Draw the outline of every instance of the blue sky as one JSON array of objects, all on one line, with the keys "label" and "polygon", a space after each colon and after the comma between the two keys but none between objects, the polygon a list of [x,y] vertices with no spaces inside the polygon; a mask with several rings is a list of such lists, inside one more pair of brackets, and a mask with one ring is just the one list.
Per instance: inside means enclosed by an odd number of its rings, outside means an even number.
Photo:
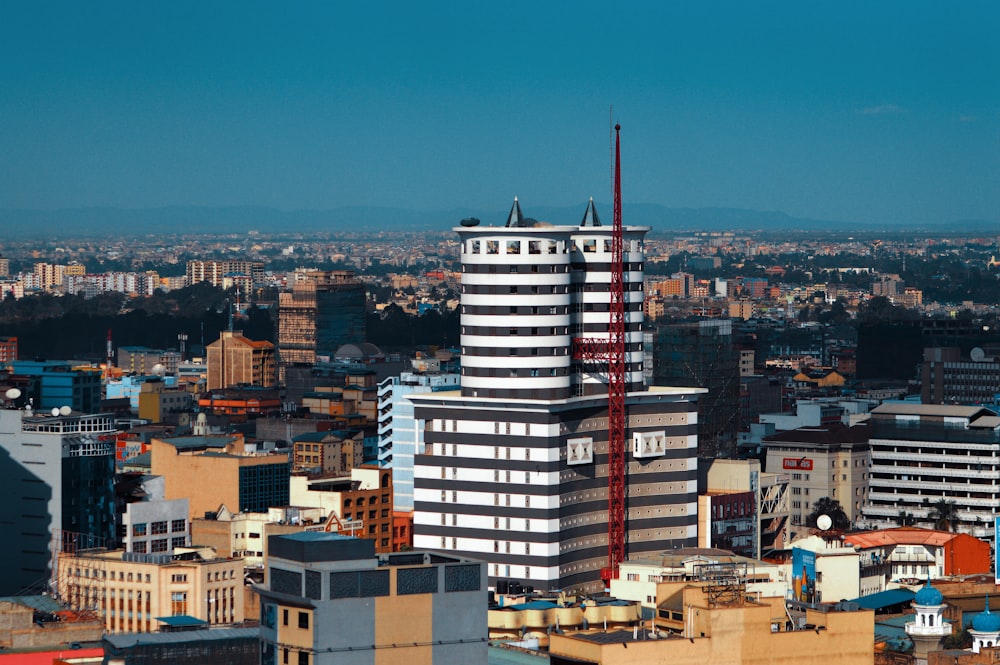
[{"label": "blue sky", "polygon": [[433,210],[466,207],[507,210],[515,194],[529,207],[609,200],[609,108],[622,126],[624,200],[679,207],[734,207],[782,211],[797,216],[879,223],[922,223],[974,218],[1000,220],[1000,5],[992,2],[627,2],[616,8],[610,2],[327,2],[42,2],[0,3],[0,208],[47,209],[92,206],[136,208],[170,205],[261,205],[287,209],[325,209],[352,204]]}]

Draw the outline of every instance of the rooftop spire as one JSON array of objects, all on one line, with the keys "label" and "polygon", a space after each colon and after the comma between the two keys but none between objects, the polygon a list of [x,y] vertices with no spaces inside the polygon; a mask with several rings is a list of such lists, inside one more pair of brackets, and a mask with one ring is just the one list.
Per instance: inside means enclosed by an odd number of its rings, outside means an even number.
[{"label": "rooftop spire", "polygon": [[524,219],[517,197],[515,196],[513,204],[506,223],[506,227],[521,227],[525,226]]},{"label": "rooftop spire", "polygon": [[594,204],[593,198],[591,196],[583,218],[580,224],[581,227],[592,226],[597,227],[602,226]]}]

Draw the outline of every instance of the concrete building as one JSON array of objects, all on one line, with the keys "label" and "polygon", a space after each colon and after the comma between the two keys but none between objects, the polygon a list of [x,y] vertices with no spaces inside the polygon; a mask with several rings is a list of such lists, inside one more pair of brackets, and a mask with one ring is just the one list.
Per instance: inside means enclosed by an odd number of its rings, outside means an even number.
[{"label": "concrete building", "polygon": [[191,546],[188,500],[185,498],[170,500],[157,500],[133,502],[127,505],[122,519],[123,533],[123,547],[126,552],[143,554],[148,553],[173,553],[175,549]]},{"label": "concrete building", "polygon": [[96,611],[103,617],[106,631],[112,633],[151,631],[157,627],[157,617],[191,616],[212,624],[228,624],[244,621],[243,562],[237,559],[217,558],[209,548],[194,548],[184,554],[138,554],[115,550],[84,550],[74,554],[63,554],[58,561],[58,596],[72,609]]},{"label": "concrete building", "polygon": [[379,462],[391,465],[393,477],[395,511],[411,512],[413,508],[413,487],[414,457],[423,446],[424,440],[423,429],[415,418],[413,402],[408,399],[408,395],[429,392],[451,391],[460,388],[460,374],[452,372],[442,372],[440,360],[414,359],[412,371],[402,373],[398,376],[387,378],[378,385],[378,408]]},{"label": "concrete building", "polygon": [[207,389],[211,390],[244,384],[253,386],[270,387],[276,385],[277,377],[274,345],[266,341],[254,341],[243,336],[241,332],[222,331],[219,339],[207,346]]},{"label": "concrete building", "polygon": [[248,279],[253,286],[264,286],[264,262],[237,260],[188,260],[186,268],[187,284],[192,285],[206,281],[217,287],[225,288],[226,276],[240,275]]},{"label": "concrete building", "polygon": [[1000,399],[1000,360],[997,356],[997,349],[972,348],[968,358],[964,358],[959,347],[935,347],[925,349],[921,369],[921,403],[929,404],[997,405]]},{"label": "concrete building", "polygon": [[115,540],[114,467],[114,436],[116,431],[111,415],[37,415],[17,409],[0,409],[0,486],[6,488],[8,498],[4,532],[8,540],[0,550],[0,568],[5,572],[0,581],[0,594],[13,595],[28,589],[44,590],[49,582],[52,559],[59,550],[107,545]]},{"label": "concrete building", "polygon": [[804,611],[803,624],[809,627],[789,630],[783,598],[739,598],[729,602],[713,602],[714,596],[701,587],[687,586],[659,606],[657,622],[666,628],[651,630],[646,626],[606,631],[593,626],[588,630],[552,634],[549,643],[550,665],[660,665],[668,662],[672,665],[703,665],[707,663],[732,663],[736,665],[794,664],[799,665],[870,665],[873,660],[874,619],[872,611],[820,611],[811,609]]},{"label": "concrete building", "polygon": [[[40,659],[47,656],[46,663],[51,663],[59,651],[65,652],[70,644],[77,644],[73,656],[90,657],[103,655],[91,648],[86,649],[91,653],[83,653],[82,643],[99,642],[103,632],[103,623],[95,613],[68,610],[50,595],[0,597],[0,663],[21,663],[44,662]],[[46,654],[40,654],[47,648],[53,650]]]},{"label": "concrete building", "polygon": [[789,474],[791,520],[794,532],[801,533],[806,522],[817,500],[828,497],[839,502],[848,518],[853,522],[859,519],[869,491],[869,429],[866,423],[850,427],[838,422],[816,427],[804,427],[793,430],[778,432],[764,438],[766,453],[766,468],[771,472]]},{"label": "concrete building", "polygon": [[179,364],[183,359],[178,351],[172,350],[154,349],[142,346],[120,346],[117,353],[117,367],[126,373],[141,375],[177,375]]},{"label": "concrete building", "polygon": [[[462,370],[460,391],[410,395],[417,419],[424,421],[425,444],[415,457],[414,502],[414,546],[488,560],[491,583],[504,578],[542,589],[601,588],[600,574],[608,556],[607,399],[606,365],[573,358],[573,338],[608,338],[612,228],[601,225],[591,204],[580,226],[550,226],[525,218],[516,200],[504,227],[463,227],[455,229],[460,236],[462,268]],[[643,240],[647,227],[624,228],[626,352],[627,532],[628,554],[635,555],[696,543],[697,514],[697,416],[693,399],[703,388],[644,388],[642,338]]]},{"label": "concrete building", "polygon": [[287,452],[277,453],[247,454],[241,436],[191,436],[168,438],[153,438],[150,446],[152,475],[163,476],[166,499],[188,498],[191,517],[202,516],[224,505],[243,512],[265,512],[272,506],[289,505],[288,483],[290,466]]},{"label": "concrete building", "polygon": [[784,472],[774,473],[762,472],[759,459],[739,460],[717,459],[702,464],[699,468],[699,547],[725,549],[757,560],[770,551],[784,549],[789,524],[790,474]]},{"label": "concrete building", "polygon": [[991,548],[989,543],[966,534],[907,526],[872,531],[844,534],[844,542],[861,552],[870,552],[875,555],[875,559],[885,567],[884,576],[889,580],[923,580],[991,572]]},{"label": "concrete building", "polygon": [[266,586],[255,587],[261,598],[262,664],[297,663],[304,665],[373,665],[377,663],[485,663],[487,659],[487,579],[483,563],[441,554],[410,552],[376,558],[372,542],[333,534],[307,532],[270,538]]},{"label": "concrete building", "polygon": [[294,506],[274,507],[263,513],[234,513],[225,506],[220,506],[218,511],[206,513],[204,517],[197,517],[191,520],[192,539],[200,545],[211,547],[222,557],[234,557],[242,559],[246,568],[262,570],[267,557],[267,544],[269,536],[323,528],[325,517],[322,508],[305,508]]},{"label": "concrete building", "polygon": [[705,319],[694,322],[660,325],[654,337],[654,345],[646,349],[648,356],[645,362],[652,364],[653,385],[688,386],[706,388],[708,393],[698,398],[698,427],[699,455],[703,458],[734,457],[739,420],[740,354],[733,341],[732,324],[729,319]]},{"label": "concrete building", "polygon": [[32,377],[38,380],[33,386],[36,392],[26,395],[33,400],[33,407],[39,410],[57,408],[68,406],[74,411],[86,413],[95,413],[100,411],[102,394],[101,385],[101,369],[96,367],[76,367],[65,361],[36,361],[18,360],[10,363],[12,375]]},{"label": "concrete building", "polygon": [[351,470],[360,466],[363,462],[363,444],[364,432],[359,430],[330,430],[326,431],[305,433],[294,437],[292,448],[292,472],[314,475],[334,475],[341,476],[350,474]]},{"label": "concrete building", "polygon": [[18,359],[18,338],[14,336],[0,336],[0,364],[5,364]]},{"label": "concrete building", "polygon": [[934,505],[941,501],[954,503],[953,530],[985,538],[993,537],[993,518],[1000,510],[1000,420],[994,410],[973,406],[886,403],[873,410],[870,420],[871,471],[869,500],[862,510],[864,524],[871,528],[884,528],[898,525],[901,519],[916,526],[933,527],[937,517]]},{"label": "concrete building", "polygon": [[681,582],[704,583],[709,584],[723,576],[733,579],[745,589],[745,593],[760,597],[785,597],[790,587],[790,579],[785,566],[737,555],[725,550],[699,547],[666,551],[654,556],[648,556],[629,560],[621,565],[619,578],[611,581],[611,597],[639,602],[645,607],[656,609],[663,595],[663,585]]},{"label": "concrete building", "polygon": [[149,380],[141,383],[138,398],[138,417],[151,423],[172,422],[176,424],[181,418],[181,414],[187,415],[192,411],[194,403],[194,397],[192,393],[180,388],[169,388],[164,381]]},{"label": "concrete building", "polygon": [[400,550],[394,530],[393,505],[393,477],[390,469],[372,464],[352,469],[347,477],[328,477],[314,478],[298,475],[291,477],[290,500],[295,505],[321,508],[323,515],[331,521],[327,525],[331,531],[375,541],[375,549],[379,554]]},{"label": "concrete building", "polygon": [[279,293],[278,328],[278,346],[281,370],[281,380],[284,381],[284,368],[290,365],[313,365],[324,355],[329,361],[341,346],[348,344],[361,344],[365,342],[365,287],[350,271],[317,271],[305,274],[303,279],[294,284],[291,291]]}]

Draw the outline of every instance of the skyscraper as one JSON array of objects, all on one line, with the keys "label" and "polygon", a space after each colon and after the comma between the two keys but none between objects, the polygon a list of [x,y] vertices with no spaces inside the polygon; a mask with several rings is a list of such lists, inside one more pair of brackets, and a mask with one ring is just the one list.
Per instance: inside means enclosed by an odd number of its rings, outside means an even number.
[{"label": "skyscraper", "polygon": [[279,294],[278,350],[280,379],[284,381],[284,369],[290,365],[313,365],[319,355],[333,355],[340,346],[351,343],[360,344],[365,341],[365,287],[350,271],[318,271],[306,274],[302,280],[294,284],[291,291]]},{"label": "skyscraper", "polygon": [[[414,502],[414,547],[443,549],[487,560],[490,580],[508,578],[541,588],[596,590],[608,552],[608,408],[606,364],[585,362],[573,358],[573,338],[608,338],[613,228],[602,226],[591,201],[579,226],[553,226],[524,217],[516,199],[504,227],[457,227],[461,241],[462,275],[461,317],[462,370],[460,391],[410,396],[417,418],[425,421],[425,449],[415,457]],[[643,239],[649,227],[623,228],[625,292],[627,412],[626,435],[630,448],[626,466],[627,553],[636,554],[696,544],[696,415],[692,398],[699,388],[643,388]]]},{"label": "skyscraper", "polygon": [[0,584],[0,594],[13,595],[31,587],[36,594],[44,589],[49,577],[54,550],[107,546],[115,540],[114,471],[114,423],[111,415],[39,414],[15,408],[0,408],[0,486],[5,487],[9,497],[3,522],[5,542],[0,549],[0,567],[4,572]]}]

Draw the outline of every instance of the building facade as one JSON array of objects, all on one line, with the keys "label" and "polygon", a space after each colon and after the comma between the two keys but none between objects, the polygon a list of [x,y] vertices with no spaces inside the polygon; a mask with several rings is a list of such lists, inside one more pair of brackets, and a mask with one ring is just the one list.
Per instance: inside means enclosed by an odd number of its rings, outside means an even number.
[{"label": "building facade", "polygon": [[290,365],[314,365],[319,356],[333,357],[338,348],[346,344],[361,344],[365,342],[365,287],[350,271],[318,271],[306,274],[304,279],[294,284],[291,291],[279,293],[278,349],[282,371],[281,377],[284,381],[284,368]]},{"label": "building facade", "polygon": [[865,424],[849,427],[838,422],[812,427],[806,427],[778,432],[763,439],[766,452],[766,468],[769,472],[789,474],[790,513],[793,530],[801,532],[817,500],[828,497],[839,502],[848,518],[853,522],[860,518],[862,509],[868,498],[869,488],[869,427]]},{"label": "building facade", "polygon": [[869,528],[887,528],[904,523],[931,528],[940,517],[934,504],[954,502],[954,513],[950,518],[952,530],[980,537],[992,537],[994,516],[1000,509],[1000,419],[994,411],[981,407],[972,406],[887,403],[873,409],[870,420],[871,469],[869,502],[863,508],[863,522]]},{"label": "building facade", "polygon": [[293,663],[301,665],[375,665],[379,663],[485,663],[487,659],[487,582],[483,563],[458,557],[420,552],[394,554],[382,559],[376,558],[371,542],[332,534],[309,532],[271,537],[266,586],[255,587],[261,598],[262,665]]},{"label": "building facade", "polygon": [[61,599],[72,609],[96,611],[104,618],[105,629],[111,633],[134,632],[149,632],[157,629],[159,617],[190,616],[212,624],[228,624],[242,621],[244,616],[244,595],[243,562],[238,559],[215,558],[210,550],[194,550],[184,555],[126,553],[122,550],[88,550],[60,556],[58,566],[58,592]]},{"label": "building facade", "polygon": [[116,432],[111,415],[36,415],[18,409],[1,409],[0,414],[0,485],[8,491],[6,543],[0,550],[0,564],[4,572],[0,585],[0,594],[13,595],[30,588],[44,591],[50,578],[53,557],[62,549],[72,551],[81,547],[105,546],[115,541],[114,467],[114,436]]},{"label": "building facade", "polygon": [[274,345],[270,342],[250,340],[237,331],[222,331],[219,339],[207,346],[207,389],[211,390],[240,385],[271,387],[276,385],[277,377]]},{"label": "building facade", "polygon": [[[525,218],[516,199],[505,227],[458,227],[462,250],[462,363],[460,391],[411,395],[416,419],[424,421],[424,446],[415,456],[414,501],[414,545],[486,560],[491,582],[508,579],[542,589],[598,588],[608,552],[608,409],[606,364],[573,358],[573,339],[608,339],[613,229],[601,225],[591,202],[580,226],[550,226]],[[637,554],[697,543],[697,415],[692,397],[703,390],[696,388],[644,388],[642,339],[643,239],[647,227],[626,227],[623,232],[625,270],[627,498],[627,553]]]}]

